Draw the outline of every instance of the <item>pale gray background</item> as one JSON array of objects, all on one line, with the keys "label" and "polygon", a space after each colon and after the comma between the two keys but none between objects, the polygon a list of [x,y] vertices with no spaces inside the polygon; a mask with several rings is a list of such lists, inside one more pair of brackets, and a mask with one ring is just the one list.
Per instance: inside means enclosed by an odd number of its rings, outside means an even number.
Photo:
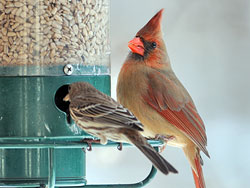
[{"label": "pale gray background", "polygon": [[[203,168],[206,183],[208,188],[233,188],[250,187],[250,151],[249,147],[250,139],[249,127],[250,117],[250,78],[249,74],[250,66],[250,0],[244,0],[156,0],[152,1],[140,0],[111,0],[111,29],[112,97],[116,97],[115,90],[117,77],[121,66],[128,52],[127,42],[133,38],[138,30],[161,8],[165,8],[163,19],[163,27],[164,37],[173,68],[179,78],[188,90],[193,98],[200,114],[206,124],[208,140],[208,150],[212,158],[210,160],[202,154],[205,164]],[[87,178],[89,183],[114,182],[122,183],[139,181],[147,174],[150,168],[150,163],[136,148],[125,148],[122,153],[113,148],[107,150],[97,149],[87,154],[88,161]],[[164,176],[159,172],[153,180],[146,188],[189,188],[194,187],[193,177],[188,163],[181,149],[168,147],[162,154],[179,170],[179,175]]]}]

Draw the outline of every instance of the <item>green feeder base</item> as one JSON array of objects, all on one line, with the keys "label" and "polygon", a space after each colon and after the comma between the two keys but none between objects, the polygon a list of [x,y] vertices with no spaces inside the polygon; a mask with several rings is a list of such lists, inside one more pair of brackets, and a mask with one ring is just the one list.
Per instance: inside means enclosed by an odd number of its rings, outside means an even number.
[{"label": "green feeder base", "polygon": [[[67,89],[67,85],[73,82],[81,81],[85,81],[90,83],[98,89],[106,94],[110,94],[110,76],[106,75],[99,76],[51,76],[33,77],[29,76],[13,77],[0,77],[0,83],[1,87],[0,94],[0,149],[0,178],[0,182],[6,185],[18,182],[21,183],[28,183],[39,182],[39,184],[47,184],[51,187],[58,185],[66,186],[74,182],[74,185],[86,185],[85,154],[81,148],[62,148],[54,149],[54,144],[59,141],[67,142],[78,141],[90,136],[78,128],[73,122],[70,125],[66,120],[66,113],[62,110],[67,108],[65,104],[58,102],[66,95]],[[17,149],[18,143],[24,143],[29,144],[30,138],[37,144],[42,143],[44,138],[52,141],[50,146],[43,147],[21,148]],[[56,177],[51,174],[50,168],[54,161],[61,165],[55,165],[53,173]],[[7,142],[15,146],[11,149],[1,147]],[[20,140],[16,144],[13,139]],[[58,90],[60,87],[65,89]]]}]

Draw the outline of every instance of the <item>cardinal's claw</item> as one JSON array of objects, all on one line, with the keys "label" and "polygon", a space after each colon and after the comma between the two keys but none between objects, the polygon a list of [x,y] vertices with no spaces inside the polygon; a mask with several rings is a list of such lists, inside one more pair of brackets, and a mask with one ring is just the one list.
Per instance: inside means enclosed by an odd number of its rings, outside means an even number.
[{"label": "cardinal's claw", "polygon": [[164,135],[158,134],[155,136],[155,140],[159,140],[164,141],[164,143],[162,147],[160,147],[160,149],[159,153],[163,152],[163,151],[166,147],[167,146],[167,142],[174,139],[175,137],[171,135],[166,135],[168,136]]}]

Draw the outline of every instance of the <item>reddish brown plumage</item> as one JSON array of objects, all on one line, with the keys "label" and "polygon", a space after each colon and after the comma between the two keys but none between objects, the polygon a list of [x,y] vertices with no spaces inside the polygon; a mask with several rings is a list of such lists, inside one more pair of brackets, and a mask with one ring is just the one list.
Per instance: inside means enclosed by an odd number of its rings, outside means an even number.
[{"label": "reddish brown plumage", "polygon": [[[192,99],[186,89],[185,89],[172,70],[164,42],[162,38],[161,27],[160,23],[162,18],[163,8],[135,35],[143,42],[145,51],[144,55],[142,56],[135,51],[129,54],[119,74],[117,88],[117,97],[118,101],[134,113],[139,120],[144,124],[145,128],[144,135],[151,138],[157,135],[174,136],[174,140],[167,142],[171,145],[182,147],[192,167],[193,173],[197,188],[204,188],[205,186],[200,160],[200,150],[209,156],[208,152],[206,148],[207,142],[205,127],[203,122],[197,111]],[[154,42],[156,43],[156,47],[149,46]]]},{"label": "reddish brown plumage", "polygon": [[153,73],[149,74],[148,92],[143,97],[145,101],[172,124],[185,133],[199,148],[201,150],[207,155],[209,154],[206,149],[207,139],[205,131],[205,127],[189,95],[185,95],[185,90],[181,88],[174,82],[167,78],[167,75],[162,75],[164,74],[157,72],[159,73]]}]

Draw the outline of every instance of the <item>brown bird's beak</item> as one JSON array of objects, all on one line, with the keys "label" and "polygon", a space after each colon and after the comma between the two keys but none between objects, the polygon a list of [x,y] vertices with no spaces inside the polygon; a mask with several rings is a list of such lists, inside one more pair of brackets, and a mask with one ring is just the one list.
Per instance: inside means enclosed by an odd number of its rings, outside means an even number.
[{"label": "brown bird's beak", "polygon": [[70,98],[68,93],[63,99],[63,101],[69,101]]},{"label": "brown bird's beak", "polygon": [[136,53],[142,56],[144,56],[144,45],[140,38],[139,37],[135,37],[133,40],[129,41],[128,46],[133,53]]}]

